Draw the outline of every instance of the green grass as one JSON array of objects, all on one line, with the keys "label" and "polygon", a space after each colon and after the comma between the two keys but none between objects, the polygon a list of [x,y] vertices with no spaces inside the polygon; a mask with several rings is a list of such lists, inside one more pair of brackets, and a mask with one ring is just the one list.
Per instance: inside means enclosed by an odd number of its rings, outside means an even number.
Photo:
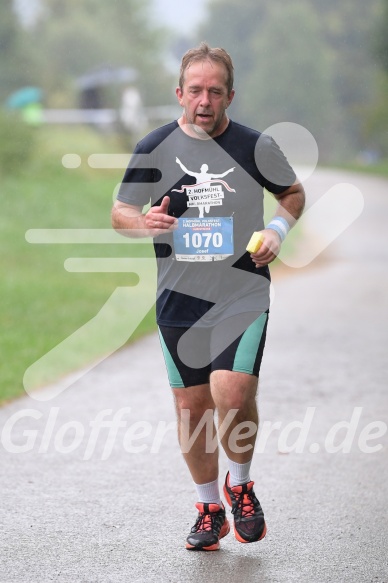
[{"label": "green grass", "polygon": [[[23,381],[24,372],[39,359],[43,358],[29,376],[29,388],[45,385],[111,351],[118,336],[122,340],[124,316],[129,317],[124,324],[137,327],[130,340],[155,329],[153,308],[155,269],[151,258],[148,272],[143,275],[141,284],[137,285],[138,277],[130,273],[71,273],[65,270],[64,261],[69,257],[152,257],[152,246],[148,244],[126,245],[56,244],[34,245],[26,242],[25,232],[32,229],[110,229],[110,214],[114,190],[124,171],[91,170],[86,163],[87,155],[96,152],[121,151],[111,138],[102,137],[90,130],[50,130],[42,128],[39,135],[39,145],[35,159],[29,168],[21,171],[18,176],[2,177],[2,213],[0,219],[2,286],[1,316],[3,333],[0,338],[1,363],[0,378],[0,402],[24,394]],[[129,291],[130,305],[118,306],[112,316],[113,324],[109,327],[105,321],[96,322],[92,330],[69,342],[63,342],[97,315],[118,286]],[[64,169],[61,162],[62,155],[70,152],[81,154],[83,162],[79,170]],[[62,342],[59,354],[45,355]]]},{"label": "green grass", "polygon": [[362,173],[375,175],[377,176],[388,177],[388,159],[384,159],[374,164],[367,165],[355,162],[351,163],[347,163],[341,164],[338,168]]}]

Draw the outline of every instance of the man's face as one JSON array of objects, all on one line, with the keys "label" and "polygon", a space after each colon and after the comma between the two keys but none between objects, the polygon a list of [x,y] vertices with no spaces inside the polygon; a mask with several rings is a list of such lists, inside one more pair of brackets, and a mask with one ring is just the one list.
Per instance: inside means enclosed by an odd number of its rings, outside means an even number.
[{"label": "man's face", "polygon": [[213,138],[219,135],[226,129],[228,122],[226,111],[234,96],[234,89],[228,96],[227,83],[227,72],[225,66],[221,63],[205,60],[207,61],[194,62],[185,70],[183,90],[178,87],[176,93],[180,104],[184,109],[182,121],[186,124],[192,124]]}]

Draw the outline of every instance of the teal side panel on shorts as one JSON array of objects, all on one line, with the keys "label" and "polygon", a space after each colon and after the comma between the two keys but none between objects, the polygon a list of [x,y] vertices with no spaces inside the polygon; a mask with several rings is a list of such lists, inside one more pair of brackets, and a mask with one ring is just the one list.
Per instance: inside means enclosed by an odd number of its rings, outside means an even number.
[{"label": "teal side panel on shorts", "polygon": [[159,329],[158,331],[163,353],[164,355],[166,366],[170,384],[171,388],[183,388],[184,386],[181,376],[175,364],[166,344]]},{"label": "teal side panel on shorts", "polygon": [[245,372],[249,374],[253,374],[253,368],[260,343],[268,314],[264,313],[252,323],[243,334],[236,352],[233,367],[233,371],[241,372]]}]

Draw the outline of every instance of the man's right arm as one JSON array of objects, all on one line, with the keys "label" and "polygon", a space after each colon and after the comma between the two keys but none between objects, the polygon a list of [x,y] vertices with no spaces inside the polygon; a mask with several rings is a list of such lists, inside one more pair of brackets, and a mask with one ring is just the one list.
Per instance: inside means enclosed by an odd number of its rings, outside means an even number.
[{"label": "man's right arm", "polygon": [[142,212],[143,206],[131,205],[118,200],[117,199],[112,209],[112,225],[115,230],[124,236],[136,238],[141,237],[154,237],[175,229],[177,225],[177,219],[167,214],[170,201],[169,197],[165,195],[160,206],[152,206],[145,215]]}]

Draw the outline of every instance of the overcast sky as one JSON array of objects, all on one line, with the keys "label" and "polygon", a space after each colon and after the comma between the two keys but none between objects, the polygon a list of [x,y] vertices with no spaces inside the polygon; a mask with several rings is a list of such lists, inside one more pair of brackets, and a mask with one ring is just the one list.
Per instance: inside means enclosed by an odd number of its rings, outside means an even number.
[{"label": "overcast sky", "polygon": [[152,0],[154,5],[154,14],[156,18],[161,20],[163,24],[169,25],[172,28],[183,33],[191,33],[204,16],[207,0],[191,0],[184,2],[181,0]]},{"label": "overcast sky", "polygon": [[[208,0],[190,0],[184,3],[183,0],[152,0],[151,5],[153,5],[152,13],[156,22],[160,21],[163,24],[169,26],[178,32],[187,33],[191,33],[206,13],[205,8]],[[39,4],[39,0],[12,0],[28,23],[35,13],[36,8]]]}]

